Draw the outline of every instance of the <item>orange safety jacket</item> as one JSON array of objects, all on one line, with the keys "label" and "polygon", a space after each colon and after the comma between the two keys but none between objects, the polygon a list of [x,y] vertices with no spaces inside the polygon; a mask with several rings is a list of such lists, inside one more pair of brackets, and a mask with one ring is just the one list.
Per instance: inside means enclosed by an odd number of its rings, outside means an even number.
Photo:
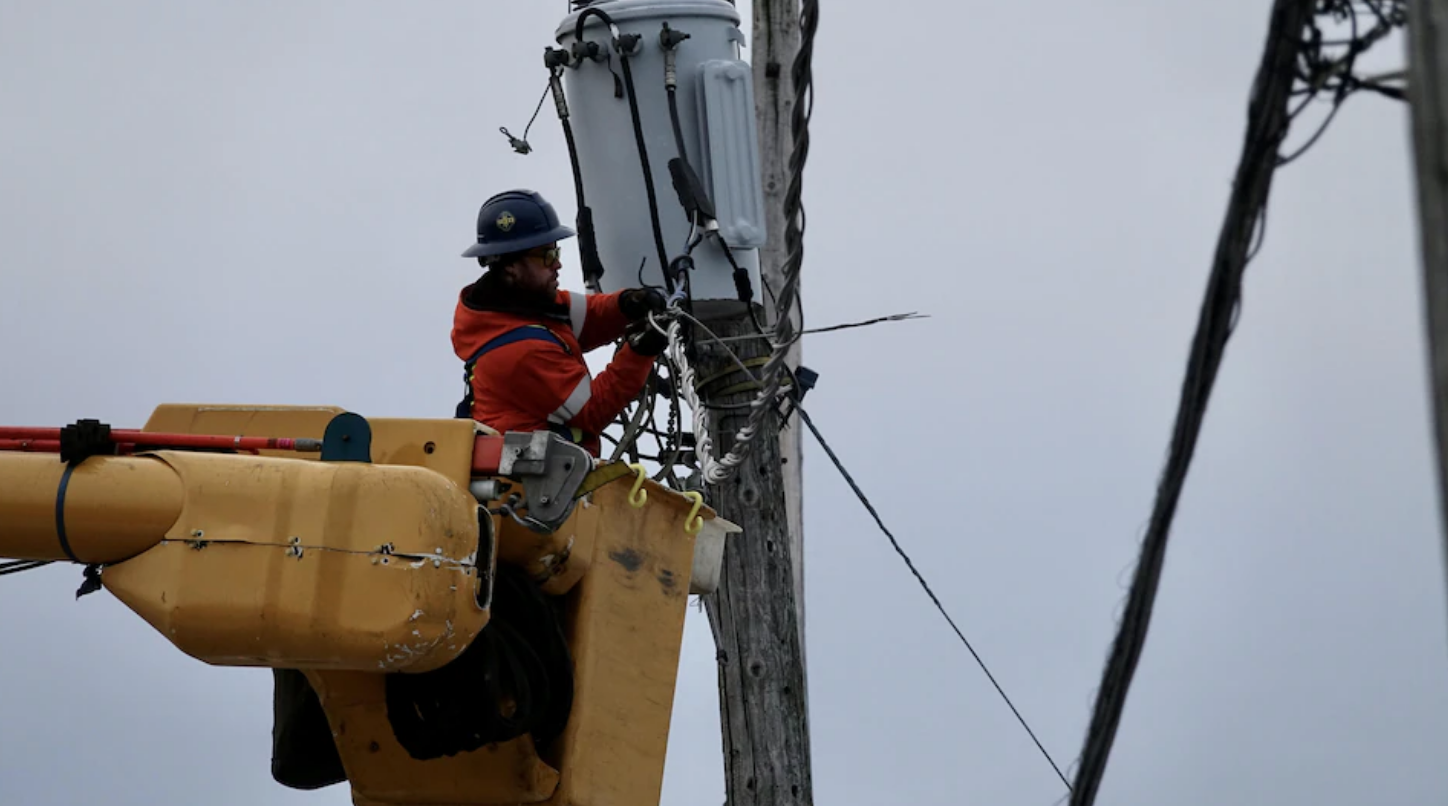
[{"label": "orange safety jacket", "polygon": [[451,337],[456,355],[464,361],[465,397],[456,410],[457,417],[469,417],[500,432],[551,430],[584,447],[595,457],[601,454],[601,432],[643,388],[655,359],[635,352],[627,343],[620,347],[606,369],[593,379],[583,355],[621,337],[629,322],[619,307],[619,293],[586,295],[560,290],[551,306],[518,299],[488,274],[460,291]]}]

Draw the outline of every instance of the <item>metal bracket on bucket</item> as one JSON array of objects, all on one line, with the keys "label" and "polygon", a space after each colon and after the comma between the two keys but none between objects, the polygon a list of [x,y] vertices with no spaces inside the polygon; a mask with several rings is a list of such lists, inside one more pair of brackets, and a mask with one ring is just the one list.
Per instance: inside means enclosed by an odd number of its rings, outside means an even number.
[{"label": "metal bracket on bucket", "polygon": [[571,516],[576,500],[575,493],[593,468],[593,458],[582,446],[565,441],[551,432],[535,432],[509,432],[505,436],[497,473],[521,480],[526,497],[527,518],[522,521],[536,531],[552,532]]}]

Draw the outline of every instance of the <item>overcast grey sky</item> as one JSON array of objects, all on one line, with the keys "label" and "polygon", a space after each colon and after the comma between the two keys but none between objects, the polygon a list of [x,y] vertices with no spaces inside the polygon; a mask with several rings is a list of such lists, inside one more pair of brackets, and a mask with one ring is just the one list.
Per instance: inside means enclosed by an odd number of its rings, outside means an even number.
[{"label": "overcast grey sky", "polygon": [[[1266,2],[916,3],[825,2],[817,46],[803,297],[811,326],[918,309],[933,319],[812,337],[804,361],[822,375],[809,409],[1053,754],[1065,765],[1077,754],[1163,460],[1186,354],[1242,136],[1248,92],[1267,23]],[[532,186],[574,217],[566,150],[551,107],[535,123],[531,156],[513,155],[497,128],[521,131],[547,78],[539,62],[565,3],[0,2],[0,342],[6,349],[0,424],[60,425],[84,416],[138,427],[156,404],[178,401],[338,404],[370,416],[451,416],[459,381],[448,337],[455,294],[477,267],[463,259],[479,201],[501,188]],[[1406,108],[1369,95],[1353,99],[1311,154],[1276,177],[1265,248],[1247,273],[1242,321],[1229,348],[1175,526],[1153,626],[1098,803],[1109,804],[1420,804],[1448,802],[1448,625],[1430,449]],[[270,676],[263,671],[209,667],[184,656],[106,593],[74,602],[79,569],[57,566],[0,581],[0,804],[348,804],[347,787],[292,793],[269,778]],[[814,445],[806,456],[808,638],[816,803],[844,806],[890,803],[1051,805],[1062,786]],[[668,806],[723,802],[713,650],[703,613],[689,614],[663,798]],[[571,244],[564,286],[581,288]],[[1377,62],[1403,64],[1396,43]]]}]

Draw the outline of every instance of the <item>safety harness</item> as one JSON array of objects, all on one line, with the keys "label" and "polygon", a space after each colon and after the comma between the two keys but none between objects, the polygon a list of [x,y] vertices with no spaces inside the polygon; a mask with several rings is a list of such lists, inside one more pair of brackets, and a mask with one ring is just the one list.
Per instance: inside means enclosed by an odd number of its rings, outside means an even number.
[{"label": "safety harness", "polygon": [[[471,419],[474,400],[474,368],[478,360],[489,352],[510,344],[528,340],[550,341],[559,346],[567,353],[572,355],[572,350],[547,326],[540,324],[530,324],[517,327],[491,339],[471,355],[464,365],[463,377],[465,390],[464,396],[457,406],[455,412],[456,418]],[[564,424],[549,421],[549,430],[576,444],[581,443],[585,435],[580,429],[568,427]]]}]

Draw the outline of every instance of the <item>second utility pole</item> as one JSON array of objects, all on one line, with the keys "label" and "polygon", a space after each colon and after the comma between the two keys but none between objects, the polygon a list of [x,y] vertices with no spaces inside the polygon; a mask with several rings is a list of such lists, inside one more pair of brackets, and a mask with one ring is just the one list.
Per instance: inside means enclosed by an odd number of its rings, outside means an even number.
[{"label": "second utility pole", "polygon": [[[727,806],[812,806],[813,800],[804,649],[800,438],[797,428],[782,432],[779,415],[772,410],[763,418],[749,454],[732,477],[718,486],[712,504],[720,515],[743,528],[727,541],[718,590],[704,599],[716,645]],[[755,299],[763,305],[766,329],[775,323],[771,293],[784,287],[786,213],[784,199],[788,184],[792,111],[797,101],[789,73],[800,43],[799,0],[753,0],[753,74],[768,241],[759,251],[764,288],[756,290]],[[699,396],[718,406],[749,402],[757,391],[721,346],[696,333],[697,375],[704,383]],[[771,348],[746,314],[706,322],[748,364],[769,354]],[[715,456],[730,451],[735,433],[748,416],[748,408],[718,408],[710,413]],[[789,369],[799,366],[797,340],[788,349]]]},{"label": "second utility pole", "polygon": [[1429,381],[1432,390],[1440,492],[1440,513],[1448,510],[1448,0],[1417,0],[1408,6],[1408,87],[1417,178],[1417,193],[1429,360]]}]

